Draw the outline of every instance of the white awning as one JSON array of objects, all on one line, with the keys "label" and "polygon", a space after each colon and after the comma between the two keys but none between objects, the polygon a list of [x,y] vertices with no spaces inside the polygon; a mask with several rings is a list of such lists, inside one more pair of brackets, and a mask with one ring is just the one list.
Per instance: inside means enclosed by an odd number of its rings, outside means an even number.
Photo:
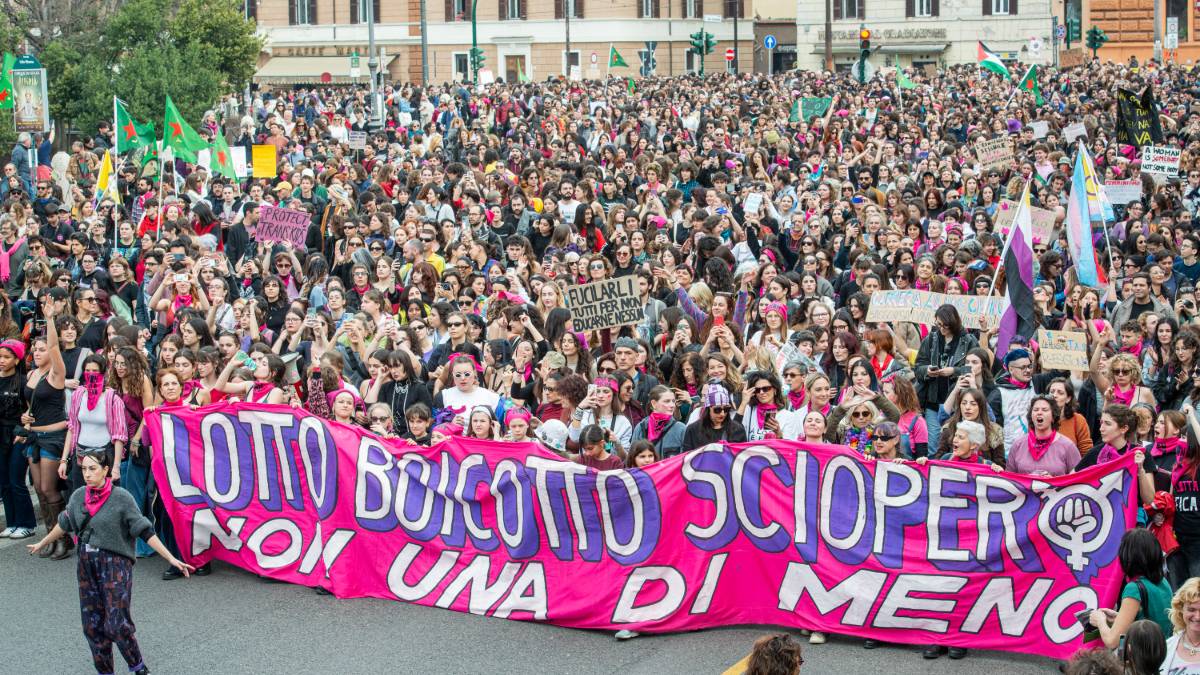
[{"label": "white awning", "polygon": [[[357,81],[350,76],[350,58],[346,56],[320,56],[292,57],[273,57],[254,74],[254,82],[265,84],[299,84],[322,83],[324,74],[328,73],[330,83],[348,83]],[[360,75],[358,80],[370,81],[365,56],[360,61]],[[394,53],[384,57],[380,67],[385,70],[394,58]]]}]

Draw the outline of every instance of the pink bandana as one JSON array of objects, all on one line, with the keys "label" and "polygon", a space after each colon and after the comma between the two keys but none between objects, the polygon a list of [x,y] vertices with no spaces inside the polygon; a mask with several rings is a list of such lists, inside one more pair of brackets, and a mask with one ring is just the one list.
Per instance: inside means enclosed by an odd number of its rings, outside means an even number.
[{"label": "pink bandana", "polygon": [[107,500],[111,494],[112,488],[112,479],[108,478],[100,488],[93,488],[87,485],[85,495],[85,507],[90,516],[95,516]]}]

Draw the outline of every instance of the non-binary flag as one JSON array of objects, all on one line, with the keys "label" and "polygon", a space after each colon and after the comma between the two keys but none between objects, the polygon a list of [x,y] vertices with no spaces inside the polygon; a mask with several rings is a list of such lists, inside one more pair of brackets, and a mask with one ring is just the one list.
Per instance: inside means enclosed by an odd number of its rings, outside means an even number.
[{"label": "non-binary flag", "polygon": [[1005,295],[1010,303],[1000,320],[996,350],[998,358],[1004,358],[1013,337],[1020,336],[1027,339],[1033,337],[1038,327],[1033,299],[1033,266],[1031,209],[1029,198],[1029,183],[1026,183],[1017,207],[1017,211],[1001,257],[1001,263],[1005,270]]}]

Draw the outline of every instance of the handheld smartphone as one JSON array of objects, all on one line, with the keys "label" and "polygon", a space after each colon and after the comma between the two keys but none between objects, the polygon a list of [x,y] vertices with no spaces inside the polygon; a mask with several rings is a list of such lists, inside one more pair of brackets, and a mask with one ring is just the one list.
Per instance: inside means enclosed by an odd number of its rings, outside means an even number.
[{"label": "handheld smartphone", "polygon": [[723,326],[725,323],[724,316],[715,316],[713,320],[713,326]]},{"label": "handheld smartphone", "polygon": [[185,255],[181,253],[177,253],[173,254],[173,260],[177,262],[180,261],[184,260]]},{"label": "handheld smartphone", "polygon": [[588,387],[587,396],[591,396],[596,393],[599,387],[594,384],[589,384]]},{"label": "handheld smartphone", "polygon": [[173,278],[176,283],[184,282],[188,282],[190,278],[187,274],[176,273]]},{"label": "handheld smartphone", "polygon": [[309,307],[307,311],[307,316],[311,318],[316,316],[318,312],[317,308],[315,307]]}]

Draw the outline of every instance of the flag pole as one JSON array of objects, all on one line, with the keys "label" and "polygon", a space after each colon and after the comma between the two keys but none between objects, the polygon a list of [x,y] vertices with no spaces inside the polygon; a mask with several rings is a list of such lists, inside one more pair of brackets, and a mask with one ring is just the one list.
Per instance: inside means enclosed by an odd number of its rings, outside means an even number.
[{"label": "flag pole", "polygon": [[[1106,249],[1109,259],[1109,270],[1111,271],[1114,263],[1112,255],[1112,247],[1103,210],[1099,213],[1106,244]],[[1094,165],[1091,161],[1090,157],[1087,153],[1086,146],[1081,139],[1077,139],[1077,144],[1080,152],[1084,153],[1083,160],[1086,165],[1092,168],[1092,176],[1099,184],[1099,178],[1095,172]],[[1091,236],[1091,199],[1084,199],[1088,209],[1088,236]],[[1109,279],[1110,284],[1116,280]]]},{"label": "flag pole", "polygon": [[[984,315],[985,317],[990,316],[994,300],[993,296],[995,292],[1000,270],[1007,252],[1011,246],[1012,239],[1016,229],[1016,221],[1014,217],[1013,225],[1010,228],[1009,233],[1002,248],[996,268],[993,274],[988,296],[986,300],[987,303]],[[1024,208],[1027,202],[1029,190],[1032,179],[1026,181],[1017,209]]]},{"label": "flag pole", "polygon": [[167,147],[165,144],[160,150],[158,156],[159,169],[158,186],[158,213],[156,217],[156,242],[161,240],[162,232],[162,221],[164,209],[163,206],[163,186],[165,158]]}]

